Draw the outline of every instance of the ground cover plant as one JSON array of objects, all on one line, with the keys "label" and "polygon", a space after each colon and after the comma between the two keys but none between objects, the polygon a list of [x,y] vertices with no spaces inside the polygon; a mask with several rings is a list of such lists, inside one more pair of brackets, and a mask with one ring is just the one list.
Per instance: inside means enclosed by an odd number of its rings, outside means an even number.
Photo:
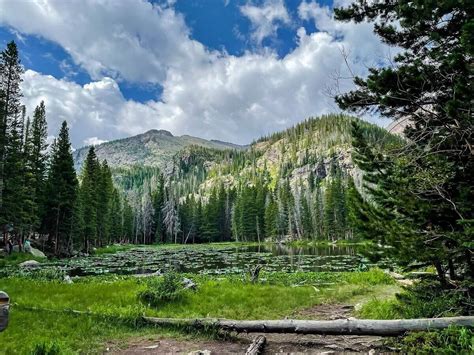
[{"label": "ground cover plant", "polygon": [[[181,275],[191,278],[198,286],[196,291],[186,291],[177,299],[162,300],[157,307],[142,303],[138,296],[147,288],[150,281],[129,276],[110,276],[88,277],[75,280],[72,285],[59,280],[34,279],[30,276],[0,279],[0,287],[12,296],[11,322],[9,328],[0,335],[0,343],[8,345],[6,353],[26,353],[37,347],[57,346],[66,352],[70,350],[96,352],[102,351],[107,339],[126,339],[134,336],[150,334],[179,337],[185,336],[179,330],[155,329],[143,326],[140,321],[142,315],[183,318],[194,317],[221,317],[237,319],[278,319],[293,314],[296,310],[323,303],[349,302],[363,295],[376,294],[395,282],[380,270],[372,270],[367,272],[344,273],[262,273],[259,283],[251,283],[240,275],[224,277],[217,275]],[[30,337],[25,337],[24,329],[36,329]],[[71,310],[81,311],[87,314],[73,314]],[[56,345],[47,343],[55,338]],[[72,334],[67,329],[77,329]]]}]

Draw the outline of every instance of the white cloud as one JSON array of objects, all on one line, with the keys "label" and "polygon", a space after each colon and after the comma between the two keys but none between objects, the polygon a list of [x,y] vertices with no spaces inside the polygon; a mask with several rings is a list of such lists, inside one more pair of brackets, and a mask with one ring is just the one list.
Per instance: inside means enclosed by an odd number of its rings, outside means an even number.
[{"label": "white cloud", "polygon": [[[256,53],[246,52],[241,57],[210,50],[190,38],[182,17],[171,8],[160,8],[141,1],[118,1],[102,0],[93,8],[91,0],[62,2],[44,0],[40,2],[19,1],[14,3],[15,10],[0,15],[0,23],[7,23],[22,32],[39,34],[62,45],[72,56],[73,60],[94,74],[95,81],[83,86],[64,79],[60,80],[30,70],[26,72],[23,87],[25,102],[30,113],[41,100],[45,100],[50,134],[55,135],[62,119],[70,123],[73,144],[77,147],[91,140],[109,140],[143,132],[153,128],[166,129],[176,134],[189,134],[206,138],[214,138],[240,143],[247,143],[261,135],[283,129],[310,116],[338,111],[333,99],[327,95],[327,87],[334,83],[333,73],[349,76],[341,50],[351,53],[349,60],[354,74],[365,75],[367,68],[386,54],[386,47],[372,34],[370,24],[336,23],[328,9],[313,2],[302,2],[298,14],[303,20],[314,21],[320,32],[308,33],[302,27],[297,30],[297,47],[281,59],[270,48]],[[161,101],[136,102],[124,98],[116,81],[121,79],[142,82],[156,82],[163,86]],[[339,83],[342,91],[352,88],[351,79]],[[155,30],[168,28],[155,36]]]},{"label": "white cloud", "polygon": [[249,19],[252,25],[253,31],[251,37],[257,44],[261,44],[264,39],[268,37],[272,37],[276,36],[279,26],[284,25],[289,25],[291,21],[290,16],[284,3],[283,0],[267,0],[260,6],[254,5],[251,3],[247,3],[246,5],[240,6],[241,13]]},{"label": "white cloud", "polygon": [[164,79],[169,66],[177,65],[198,59],[206,60],[204,47],[199,43],[189,39],[187,27],[182,16],[166,5],[155,5],[143,0],[103,0],[99,1],[89,0],[49,0],[35,1],[21,0],[17,1],[7,0],[0,0],[0,24],[8,25],[23,33],[40,35],[61,45],[72,57],[75,62],[80,65],[96,80],[106,76],[133,81],[158,83]]},{"label": "white cloud", "polygon": [[107,142],[107,140],[103,140],[98,138],[99,137],[91,137],[84,140],[84,145],[88,146],[95,145],[99,145],[103,143]]}]

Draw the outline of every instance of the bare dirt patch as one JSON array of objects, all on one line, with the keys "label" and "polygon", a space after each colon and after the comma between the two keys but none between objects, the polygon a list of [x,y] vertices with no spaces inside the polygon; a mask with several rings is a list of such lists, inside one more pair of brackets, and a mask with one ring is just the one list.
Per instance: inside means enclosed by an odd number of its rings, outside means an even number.
[{"label": "bare dirt patch", "polygon": [[157,337],[156,339],[136,339],[129,342],[124,350],[118,345],[111,344],[107,353],[120,354],[187,354],[195,352],[196,355],[201,353],[203,354],[234,354],[245,353],[248,346],[248,341],[245,339],[236,339],[232,341],[206,340],[182,340],[167,338],[161,338]]},{"label": "bare dirt patch", "polygon": [[[263,334],[267,340],[263,354],[317,354],[364,353],[368,354],[389,353],[392,350],[383,345],[383,338],[376,336],[347,336],[280,334]],[[110,349],[115,354],[207,354],[244,354],[248,346],[258,334],[236,334],[231,341],[214,341],[161,339],[151,340],[138,340],[130,342],[125,349]],[[288,318],[294,318],[328,320],[350,318],[355,306],[343,304],[321,304],[292,313]]]}]

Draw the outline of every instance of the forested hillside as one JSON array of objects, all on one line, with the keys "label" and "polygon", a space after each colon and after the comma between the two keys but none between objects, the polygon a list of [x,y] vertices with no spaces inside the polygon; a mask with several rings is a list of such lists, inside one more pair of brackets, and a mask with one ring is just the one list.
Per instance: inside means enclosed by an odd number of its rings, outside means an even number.
[{"label": "forested hillside", "polygon": [[164,173],[159,168],[138,166],[115,168],[113,172],[115,183],[126,195],[135,212],[134,227],[135,242],[173,242],[184,243],[235,240],[239,241],[288,240],[318,240],[331,241],[354,238],[350,221],[351,205],[350,200],[359,195],[361,173],[353,164],[351,156],[351,128],[353,122],[358,122],[366,138],[374,145],[387,147],[399,140],[380,128],[354,118],[341,115],[329,115],[318,118],[311,118],[289,129],[258,140],[246,150],[219,150],[196,146],[189,146],[174,155],[173,160]]}]

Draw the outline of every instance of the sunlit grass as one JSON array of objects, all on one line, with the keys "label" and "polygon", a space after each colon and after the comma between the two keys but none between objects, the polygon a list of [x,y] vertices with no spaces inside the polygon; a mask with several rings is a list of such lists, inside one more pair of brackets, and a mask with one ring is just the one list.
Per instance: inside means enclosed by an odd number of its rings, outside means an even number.
[{"label": "sunlit grass", "polygon": [[35,260],[40,262],[48,260],[44,257],[36,257],[31,254],[22,252],[13,252],[13,253],[0,258],[0,267],[8,265],[17,265],[25,261],[31,260]]},{"label": "sunlit grass", "polygon": [[[352,302],[359,296],[376,294],[392,283],[391,279],[377,269],[369,272],[347,273],[298,273],[294,274],[274,273],[263,274],[261,282],[254,284],[241,280],[236,276],[227,278],[206,276],[191,276],[198,285],[198,291],[189,291],[178,301],[164,304],[156,308],[147,307],[139,301],[137,295],[145,286],[144,280],[131,277],[96,277],[86,278],[71,284],[55,281],[41,281],[24,278],[0,279],[0,288],[10,294],[13,305],[10,324],[7,330],[0,334],[0,344],[9,344],[4,353],[28,353],[35,345],[53,340],[63,349],[79,352],[102,352],[107,340],[120,339],[150,334],[166,334],[179,337],[180,332],[146,327],[135,327],[142,315],[183,318],[206,317],[215,317],[237,319],[277,319],[292,315],[298,310],[324,303]],[[92,313],[95,315],[73,315],[67,310],[75,310]],[[30,308],[38,308],[43,310],[34,310]],[[45,310],[57,310],[53,312]]]}]

